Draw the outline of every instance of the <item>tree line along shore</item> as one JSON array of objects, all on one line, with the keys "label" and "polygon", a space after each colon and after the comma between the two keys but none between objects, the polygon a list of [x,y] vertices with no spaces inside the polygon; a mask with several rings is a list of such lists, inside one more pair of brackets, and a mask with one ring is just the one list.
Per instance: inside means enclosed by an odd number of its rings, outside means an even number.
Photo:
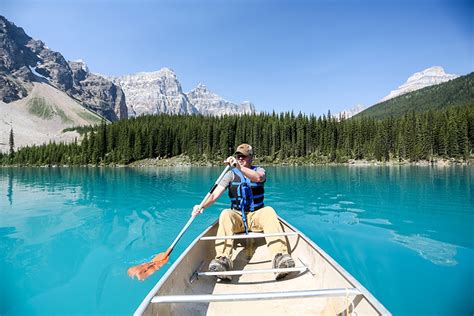
[{"label": "tree line along shore", "polygon": [[75,129],[82,134],[82,139],[71,143],[52,143],[14,149],[14,129],[10,135],[10,152],[0,154],[0,164],[20,166],[121,165],[139,166],[144,165],[216,165],[233,153],[237,145],[244,142],[254,145],[258,163],[265,165],[280,164],[311,165],[316,164],[402,164],[406,163],[431,164],[469,163],[473,156],[474,146],[474,106],[468,105],[421,113],[409,112],[399,117],[392,116],[382,119],[367,117],[346,119],[333,117],[330,113],[320,116],[291,113],[264,113],[248,115],[215,117],[198,115],[161,115],[137,117],[108,124],[104,122],[94,127],[82,127]]}]

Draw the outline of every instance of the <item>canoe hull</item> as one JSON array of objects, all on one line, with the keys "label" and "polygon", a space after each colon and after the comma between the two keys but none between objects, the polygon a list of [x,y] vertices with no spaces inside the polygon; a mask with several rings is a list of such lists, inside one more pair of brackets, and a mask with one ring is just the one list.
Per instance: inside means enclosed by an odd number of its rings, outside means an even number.
[{"label": "canoe hull", "polygon": [[[290,224],[279,218],[284,232],[297,232],[298,235],[286,236],[291,254],[297,266],[308,268],[303,272],[294,272],[282,280],[275,282],[273,273],[252,273],[234,276],[231,282],[216,282],[216,278],[211,276],[196,276],[199,271],[206,271],[210,261],[215,256],[214,241],[200,239],[206,236],[215,236],[217,231],[217,222],[210,226],[188,247],[150,292],[136,311],[135,315],[241,315],[242,313],[256,315],[268,314],[277,315],[289,314],[300,315],[344,315],[355,311],[359,315],[391,315],[365,288],[319,247]],[[263,238],[252,240],[234,240],[233,270],[267,270],[271,268],[271,258]],[[234,297],[244,293],[279,293],[283,296],[287,293],[300,293],[300,297],[258,300],[254,299],[243,301],[171,303],[150,303],[154,296],[164,297],[182,295],[189,297],[200,295],[210,295],[215,298],[224,295]],[[353,289],[361,294],[350,294],[349,291],[334,296],[302,297],[302,292],[325,290],[328,289]]]}]

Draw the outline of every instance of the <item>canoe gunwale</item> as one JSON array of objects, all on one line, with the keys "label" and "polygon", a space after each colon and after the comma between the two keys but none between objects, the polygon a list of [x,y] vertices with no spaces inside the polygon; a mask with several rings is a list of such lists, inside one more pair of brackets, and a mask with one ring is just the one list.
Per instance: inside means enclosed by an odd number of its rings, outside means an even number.
[{"label": "canoe gunwale", "polygon": [[173,272],[176,266],[178,266],[185,257],[189,251],[191,249],[199,242],[202,237],[218,223],[217,219],[216,221],[203,231],[186,249],[177,259],[167,271],[160,279],[143,300],[133,315],[136,316],[141,316],[151,302],[151,301],[160,287],[165,283],[168,278]]},{"label": "canoe gunwale", "polygon": [[339,271],[344,278],[362,293],[366,298],[369,303],[378,311],[383,315],[392,315],[371,293],[358,281],[328,254],[308,237],[285,220],[279,216],[279,220],[290,228],[294,231],[299,233],[299,237],[304,239],[309,244],[331,265],[338,271]]}]

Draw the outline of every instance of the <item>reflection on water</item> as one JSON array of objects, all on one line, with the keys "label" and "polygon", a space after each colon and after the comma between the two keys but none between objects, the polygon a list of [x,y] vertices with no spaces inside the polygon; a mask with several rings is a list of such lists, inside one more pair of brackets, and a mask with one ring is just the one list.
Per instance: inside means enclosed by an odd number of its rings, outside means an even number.
[{"label": "reflection on water", "polygon": [[[72,308],[82,314],[130,314],[150,288],[151,283],[131,282],[125,274],[126,268],[149,259],[157,252],[166,249],[189,217],[192,206],[199,203],[220,172],[222,168],[183,168],[130,169],[126,168],[0,168],[0,268],[3,274],[0,286],[0,314],[67,314]],[[424,272],[433,269],[433,280],[439,268],[465,269],[466,259],[462,259],[463,254],[474,249],[473,225],[474,221],[473,167],[436,168],[422,167],[364,167],[345,166],[341,167],[267,167],[266,203],[273,206],[279,214],[323,246],[344,266],[357,274],[382,302],[401,313],[409,309],[384,286],[401,263],[396,261],[399,255],[414,265],[422,263]],[[173,255],[177,256],[191,239],[216,219],[220,209],[229,205],[226,195],[196,220]],[[386,266],[385,275],[370,276],[381,266]],[[68,303],[61,307],[54,303],[59,298]],[[474,281],[472,270],[466,279]],[[399,292],[403,293],[404,287],[409,285],[400,285]],[[68,297],[81,297],[76,302]],[[161,275],[162,271],[155,276],[154,282]],[[466,263],[472,265],[472,256]]]},{"label": "reflection on water", "polygon": [[6,195],[8,199],[9,204],[12,205],[13,201],[13,172],[14,171],[10,170],[9,171],[7,174],[8,181],[7,188],[7,193]]},{"label": "reflection on water", "polygon": [[393,241],[397,242],[406,247],[413,250],[423,258],[435,264],[440,265],[449,266],[453,266],[457,264],[457,262],[454,258],[456,254],[456,247],[450,244],[445,243],[424,237],[419,235],[409,236],[404,236],[393,233]]}]

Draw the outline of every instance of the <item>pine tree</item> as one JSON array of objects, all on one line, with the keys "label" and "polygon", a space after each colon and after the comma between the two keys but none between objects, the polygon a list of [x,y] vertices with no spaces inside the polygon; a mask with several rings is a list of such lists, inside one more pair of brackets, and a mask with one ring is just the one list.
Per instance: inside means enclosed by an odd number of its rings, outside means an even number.
[{"label": "pine tree", "polygon": [[458,137],[459,135],[458,144],[459,152],[462,157],[464,160],[468,160],[469,158],[470,153],[469,146],[468,131],[467,122],[464,118],[461,118],[461,122],[459,122],[459,127],[458,131],[459,131]]},{"label": "pine tree", "polygon": [[443,157],[448,157],[448,140],[447,125],[447,121],[443,121],[440,126],[439,132],[438,147],[439,145],[438,151],[438,155],[439,155]]},{"label": "pine tree", "polygon": [[449,113],[448,111],[447,133],[447,142],[448,146],[447,149],[447,153],[449,157],[458,157],[459,155],[459,150],[458,141],[459,137],[458,128],[456,120],[455,114],[450,111]]},{"label": "pine tree", "polygon": [[11,159],[13,159],[15,153],[14,148],[14,137],[13,128],[11,127],[9,138],[9,154]]},{"label": "pine tree", "polygon": [[296,121],[296,156],[301,157],[305,156],[306,154],[306,145],[305,138],[306,132],[305,123],[306,119],[300,112],[299,114]]},{"label": "pine tree", "polygon": [[90,158],[91,163],[97,165],[99,162],[99,154],[98,143],[98,139],[97,135],[93,132],[91,132],[89,142],[89,149],[88,153]]}]

